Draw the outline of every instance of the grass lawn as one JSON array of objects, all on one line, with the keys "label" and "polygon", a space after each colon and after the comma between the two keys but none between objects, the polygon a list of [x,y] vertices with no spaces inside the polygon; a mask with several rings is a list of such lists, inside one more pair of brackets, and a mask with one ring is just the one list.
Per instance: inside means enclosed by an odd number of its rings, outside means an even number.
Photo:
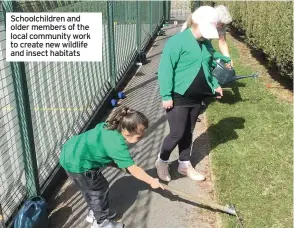
[{"label": "grass lawn", "polygon": [[[244,227],[250,228],[283,227],[288,228],[292,227],[292,199],[293,193],[292,142],[293,138],[292,131],[292,104],[280,101],[271,94],[261,81],[261,79],[245,79],[234,83],[232,89],[225,89],[224,96],[220,102],[214,102],[208,107],[207,114],[209,125],[208,133],[211,141],[211,148],[212,168],[214,177],[216,194],[219,201],[223,203],[234,203],[239,211],[244,221]],[[239,52],[231,37],[227,37],[232,58],[234,62],[234,67],[239,75],[244,74],[250,74],[256,71],[247,64],[242,62],[242,57]],[[221,215],[222,224],[224,228],[236,227],[236,218],[226,215]]]}]

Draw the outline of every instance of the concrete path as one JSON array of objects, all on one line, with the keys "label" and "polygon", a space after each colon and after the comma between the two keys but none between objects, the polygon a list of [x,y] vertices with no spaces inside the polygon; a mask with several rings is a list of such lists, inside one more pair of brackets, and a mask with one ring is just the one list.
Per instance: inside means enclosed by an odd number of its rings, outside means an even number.
[{"label": "concrete path", "polygon": [[[165,191],[159,190],[154,192],[145,184],[128,175],[125,175],[114,169],[108,168],[104,170],[105,177],[109,180],[111,185],[110,190],[110,205],[117,211],[119,220],[124,222],[127,228],[209,228],[216,227],[216,216],[215,212],[200,208]],[[132,154],[136,163],[147,171],[151,176],[156,176],[156,172],[154,166],[155,161],[159,152],[162,141],[169,129],[166,119],[165,113],[161,106],[161,100],[159,94],[159,90],[156,74],[161,53],[167,39],[178,31],[181,25],[172,25],[165,28],[167,36],[157,38],[152,48],[147,55],[149,62],[140,68],[129,83],[125,89],[127,97],[123,102],[123,104],[143,112],[150,119],[150,127],[144,139],[131,148]],[[190,194],[208,199],[213,199],[213,188],[211,177],[209,156],[208,139],[206,133],[206,121],[205,116],[201,116],[202,121],[196,125],[192,155],[192,162],[198,171],[205,173],[207,180],[203,182],[196,182],[177,174],[177,163],[178,151],[174,151],[171,158],[171,164],[172,180],[169,185]],[[51,201],[52,212],[50,217],[52,228],[83,228],[91,227],[85,220],[88,209],[83,198],[74,185],[68,180],[56,193]]]}]

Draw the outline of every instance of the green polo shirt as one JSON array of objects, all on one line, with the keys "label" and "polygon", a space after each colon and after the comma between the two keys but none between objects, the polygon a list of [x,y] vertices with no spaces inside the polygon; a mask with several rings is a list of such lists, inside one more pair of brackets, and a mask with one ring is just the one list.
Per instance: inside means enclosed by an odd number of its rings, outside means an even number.
[{"label": "green polo shirt", "polygon": [[163,101],[172,100],[172,93],[175,92],[183,95],[190,86],[198,73],[202,65],[207,82],[214,94],[216,92],[213,90],[220,86],[219,85],[217,79],[211,75],[211,68],[213,60],[214,59],[222,58],[225,62],[230,62],[230,58],[224,56],[219,52],[215,51],[212,46],[211,41],[207,40],[204,41],[201,49],[196,39],[192,34],[191,28],[175,35],[168,40],[164,48],[161,58],[158,71],[158,76],[161,96]]},{"label": "green polo shirt", "polygon": [[88,171],[88,170],[103,167],[113,162],[115,162],[119,168],[126,168],[135,164],[130,154],[128,147],[122,134],[115,130],[108,130],[104,128],[105,123],[100,123],[93,129],[71,138],[64,144],[61,150],[60,159],[60,163],[63,168],[67,171],[73,173],[80,173]]}]

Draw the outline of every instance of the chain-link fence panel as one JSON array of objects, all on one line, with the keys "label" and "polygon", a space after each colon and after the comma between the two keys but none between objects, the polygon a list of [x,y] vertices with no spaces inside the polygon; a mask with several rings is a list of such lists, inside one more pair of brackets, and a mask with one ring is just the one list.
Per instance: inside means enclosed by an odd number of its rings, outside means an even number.
[{"label": "chain-link fence panel", "polygon": [[137,1],[115,1],[113,4],[114,31],[115,41],[114,46],[115,44],[115,55],[117,75],[117,80],[120,79],[125,71],[129,66],[131,64],[136,53],[136,40],[137,20]]},{"label": "chain-link fence panel", "polygon": [[[103,62],[31,62],[25,63],[25,72],[28,85],[30,103],[31,107],[34,137],[40,184],[42,185],[48,178],[58,163],[59,157],[59,150],[64,141],[73,135],[79,133],[90,119],[99,104],[110,89],[108,50],[107,24],[103,23],[103,48],[102,52]],[[24,12],[102,12],[104,22],[107,22],[107,7],[106,2],[95,1],[91,2],[64,1],[48,2],[35,2],[18,2],[17,6],[15,11]]]},{"label": "chain-link fence panel", "polygon": [[4,213],[4,219],[6,222],[18,206],[21,201],[25,198],[26,192],[26,181],[24,173],[24,163],[23,150],[20,138],[20,127],[16,107],[17,104],[15,96],[12,72],[10,65],[6,61],[6,39],[4,15],[2,4],[0,4],[0,130],[0,148],[1,146],[0,155],[0,203]]},{"label": "chain-link fence panel", "polygon": [[102,62],[42,62],[10,63],[6,62],[5,13],[2,7],[5,2],[0,1],[0,108],[0,123],[1,127],[0,136],[1,141],[0,166],[0,203],[4,212],[5,221],[13,215],[22,203],[30,196],[39,193],[39,189],[46,186],[46,182],[52,175],[58,165],[60,148],[67,139],[83,131],[106,96],[115,87],[115,83],[120,79],[135,60],[136,54],[145,48],[152,35],[160,24],[164,13],[163,1],[14,1],[6,0],[5,4],[10,7],[10,12],[102,12],[103,33],[102,56]]}]

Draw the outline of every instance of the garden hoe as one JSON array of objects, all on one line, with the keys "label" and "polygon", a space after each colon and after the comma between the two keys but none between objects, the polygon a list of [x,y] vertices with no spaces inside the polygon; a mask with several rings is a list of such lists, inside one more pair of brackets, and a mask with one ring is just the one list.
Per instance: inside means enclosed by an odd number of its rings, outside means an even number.
[{"label": "garden hoe", "polygon": [[[236,210],[234,205],[229,205],[231,206],[225,205],[227,206],[220,205],[210,200],[201,198],[199,197],[190,195],[179,190],[171,187],[165,184],[161,183],[161,184],[165,190],[167,190],[172,193],[182,198],[192,202],[196,204],[211,208],[218,211],[226,213],[231,215],[236,216],[238,224],[240,228],[243,228],[242,222]],[[125,169],[119,169],[122,171],[126,173],[128,173],[129,172]]]}]

